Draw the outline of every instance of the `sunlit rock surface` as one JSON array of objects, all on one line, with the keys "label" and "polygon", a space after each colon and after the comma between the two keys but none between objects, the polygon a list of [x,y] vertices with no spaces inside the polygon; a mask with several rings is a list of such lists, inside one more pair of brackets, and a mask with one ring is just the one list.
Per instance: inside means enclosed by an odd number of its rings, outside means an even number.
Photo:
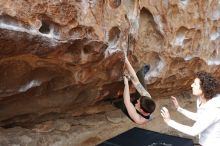
[{"label": "sunlit rock surface", "polygon": [[26,122],[31,123],[36,123],[50,119],[66,116],[75,116],[100,112],[108,108],[102,106],[102,102],[113,98],[117,98],[122,94],[123,88],[122,74],[124,65],[123,58],[124,51],[128,55],[131,62],[137,71],[143,64],[150,64],[151,68],[149,72],[145,77],[148,88],[153,97],[160,98],[190,89],[190,85],[193,77],[192,76],[196,71],[205,70],[219,76],[220,68],[219,66],[220,62],[219,48],[220,42],[220,2],[216,0],[199,1],[195,0],[159,0],[155,1],[151,0],[46,0],[19,0],[15,1],[11,0],[0,0],[0,110],[0,126],[4,126],[8,127]]}]

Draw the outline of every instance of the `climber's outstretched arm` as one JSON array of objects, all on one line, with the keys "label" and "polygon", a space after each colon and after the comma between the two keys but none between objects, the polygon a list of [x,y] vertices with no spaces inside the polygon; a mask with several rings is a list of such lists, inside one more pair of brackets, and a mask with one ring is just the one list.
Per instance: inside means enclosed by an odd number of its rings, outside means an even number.
[{"label": "climber's outstretched arm", "polygon": [[125,57],[125,62],[126,68],[131,78],[131,80],[136,89],[140,94],[140,95],[149,97],[150,99],[151,97],[151,96],[142,85],[139,80],[137,76],[135,71],[131,65],[127,57]]}]

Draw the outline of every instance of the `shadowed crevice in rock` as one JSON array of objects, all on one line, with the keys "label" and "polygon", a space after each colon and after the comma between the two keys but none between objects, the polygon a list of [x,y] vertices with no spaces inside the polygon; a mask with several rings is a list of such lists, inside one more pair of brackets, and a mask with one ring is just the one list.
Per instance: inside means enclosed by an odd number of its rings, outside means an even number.
[{"label": "shadowed crevice in rock", "polygon": [[121,0],[108,0],[110,6],[115,9],[116,8],[118,8],[121,4]]},{"label": "shadowed crevice in rock", "polygon": [[40,32],[45,34],[49,34],[50,30],[50,25],[47,23],[43,21],[41,26],[39,30]]},{"label": "shadowed crevice in rock", "polygon": [[109,36],[108,40],[110,43],[115,42],[117,42],[120,36],[121,31],[120,30],[116,25],[115,27],[111,28],[110,32],[109,30],[109,34],[108,38]]},{"label": "shadowed crevice in rock", "polygon": [[161,50],[163,49],[162,47],[164,44],[164,38],[159,31],[157,27],[158,27],[154,20],[153,16],[151,12],[145,8],[142,8],[140,12],[140,23],[139,36],[140,40],[138,40],[138,44],[140,44],[140,47],[144,49],[145,48],[150,48],[155,51],[157,50]]}]

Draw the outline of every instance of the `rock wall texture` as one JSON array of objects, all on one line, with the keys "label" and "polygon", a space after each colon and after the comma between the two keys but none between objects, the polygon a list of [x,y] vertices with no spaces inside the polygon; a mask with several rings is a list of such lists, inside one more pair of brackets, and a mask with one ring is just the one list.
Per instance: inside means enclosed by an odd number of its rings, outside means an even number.
[{"label": "rock wall texture", "polygon": [[150,64],[151,67],[149,73],[145,77],[150,93],[156,98],[160,98],[190,89],[190,84],[194,73],[201,70],[205,70],[214,74],[220,77],[220,69],[219,65],[220,61],[219,49],[220,41],[220,2],[217,0],[208,0],[204,1],[190,0],[103,0],[2,0],[0,2],[0,110],[0,126],[10,126],[14,124],[19,124],[27,122],[38,122],[43,121],[52,117],[67,116],[74,116],[99,112],[103,109],[101,107],[102,102],[111,98],[117,98],[121,95],[123,88],[122,76],[124,63],[123,59],[124,51],[127,55],[137,71],[143,64]]}]

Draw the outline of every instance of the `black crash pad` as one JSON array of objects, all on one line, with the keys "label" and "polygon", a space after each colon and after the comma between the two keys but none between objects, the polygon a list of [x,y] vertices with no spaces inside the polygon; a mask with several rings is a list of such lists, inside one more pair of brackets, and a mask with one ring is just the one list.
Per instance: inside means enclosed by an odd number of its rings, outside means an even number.
[{"label": "black crash pad", "polygon": [[143,129],[135,127],[129,130],[110,139],[103,142],[103,143],[96,145],[99,146],[193,146],[193,142],[191,139],[183,138],[175,136],[168,135],[156,132]]}]

